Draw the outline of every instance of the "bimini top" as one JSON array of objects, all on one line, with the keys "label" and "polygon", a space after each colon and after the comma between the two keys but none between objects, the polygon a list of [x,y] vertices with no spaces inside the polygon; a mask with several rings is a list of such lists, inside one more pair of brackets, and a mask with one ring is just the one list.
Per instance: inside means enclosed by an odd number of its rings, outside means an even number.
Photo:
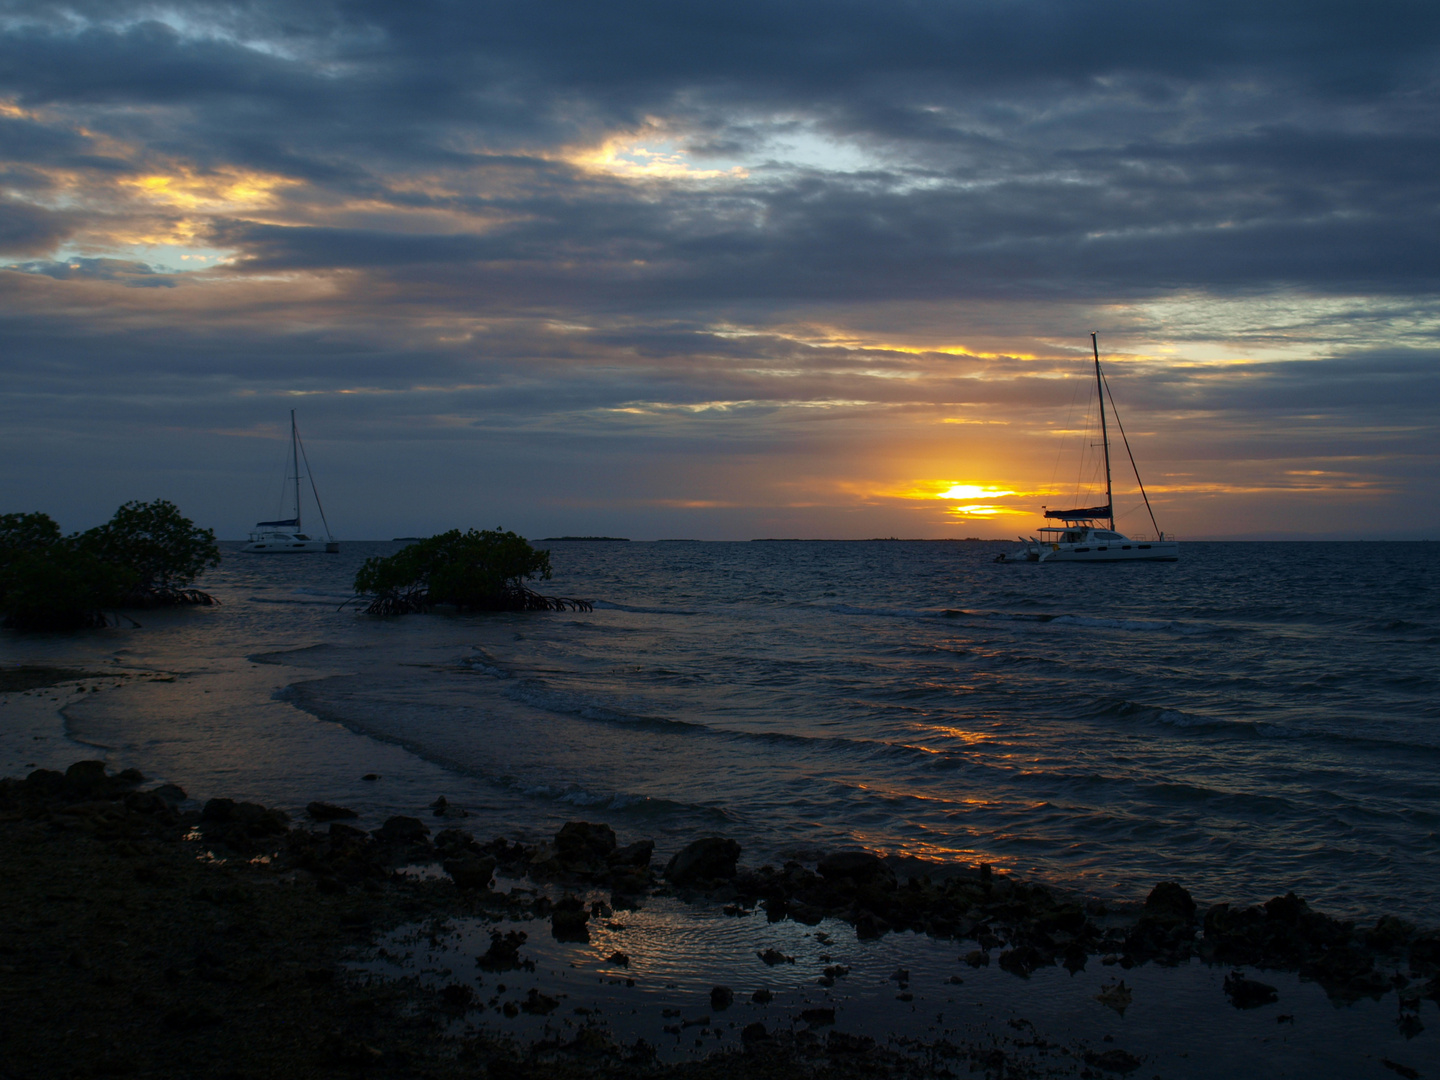
[{"label": "bimini top", "polygon": [[299,528],[299,521],[296,517],[291,519],[283,520],[257,522],[255,528],[277,527],[290,527]]},{"label": "bimini top", "polygon": [[1043,515],[1047,519],[1056,519],[1066,521],[1076,521],[1110,517],[1112,509],[1110,505],[1096,507],[1067,510],[1046,510]]}]

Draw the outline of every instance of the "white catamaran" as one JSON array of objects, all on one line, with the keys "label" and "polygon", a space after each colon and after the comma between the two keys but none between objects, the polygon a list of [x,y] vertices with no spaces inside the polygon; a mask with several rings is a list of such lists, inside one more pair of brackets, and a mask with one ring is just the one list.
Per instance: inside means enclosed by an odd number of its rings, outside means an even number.
[{"label": "white catamaran", "polygon": [[[330,533],[295,420],[295,412],[291,409],[292,447],[291,475],[286,477],[287,484],[294,479],[294,516],[288,519],[257,522],[242,551],[258,553],[337,553],[340,547]],[[301,517],[301,482],[300,464],[303,459],[326,538],[312,537],[303,532]]]},{"label": "white catamaran", "polygon": [[1154,540],[1133,540],[1115,530],[1110,456],[1104,401],[1110,392],[1100,367],[1097,334],[1091,333],[1105,469],[1106,495],[1105,505],[1065,510],[1042,509],[1047,520],[1056,520],[1062,524],[1038,529],[1039,537],[1021,537],[1022,548],[998,556],[996,562],[1071,562],[1176,561],[1180,552],[1175,539],[1166,539],[1156,523],[1112,397],[1111,407],[1156,535]]}]

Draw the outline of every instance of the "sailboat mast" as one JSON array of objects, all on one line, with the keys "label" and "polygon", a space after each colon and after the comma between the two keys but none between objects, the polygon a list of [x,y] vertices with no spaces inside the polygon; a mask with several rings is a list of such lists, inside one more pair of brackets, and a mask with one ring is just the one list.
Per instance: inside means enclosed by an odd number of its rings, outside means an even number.
[{"label": "sailboat mast", "polygon": [[1097,395],[1099,402],[1099,412],[1102,434],[1106,479],[1106,505],[1109,516],[1109,526],[1112,533],[1115,527],[1114,520],[1110,457],[1104,405],[1104,391],[1098,354],[1097,332],[1092,332],[1092,346],[1097,384]]},{"label": "sailboat mast", "polygon": [[[295,519],[297,531],[301,530],[301,510],[300,481],[298,459],[298,430],[296,426],[295,410],[291,409],[292,431],[292,465],[295,487]],[[1108,474],[1108,455],[1107,457],[1107,476]]]}]

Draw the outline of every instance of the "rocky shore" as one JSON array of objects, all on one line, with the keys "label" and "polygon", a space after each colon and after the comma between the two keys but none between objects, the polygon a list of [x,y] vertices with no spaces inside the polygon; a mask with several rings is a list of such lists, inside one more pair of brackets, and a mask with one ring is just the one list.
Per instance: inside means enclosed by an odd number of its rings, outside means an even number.
[{"label": "rocky shore", "polygon": [[[811,865],[745,867],[738,842],[702,836],[657,867],[650,840],[621,846],[609,825],[571,821],[549,841],[529,846],[456,828],[442,799],[427,817],[394,817],[369,833],[353,826],[348,808],[312,802],[302,824],[271,808],[218,798],[197,809],[173,784],[151,787],[133,769],[111,775],[100,761],[0,781],[0,1035],[4,1080],[59,1077],[608,1076],[934,1075],[933,1060],[913,1047],[902,1052],[816,1024],[819,1034],[748,1024],[738,1048],[681,1064],[661,1062],[646,1043],[616,1044],[599,1028],[582,1028],[572,1039],[527,1044],[462,1026],[465,1016],[485,1008],[464,985],[357,978],[351,962],[382,933],[429,920],[460,917],[536,922],[560,941],[585,941],[598,920],[661,895],[812,926],[838,918],[865,940],[908,929],[955,942],[966,965],[1000,968],[1021,980],[1046,967],[1180,965],[1197,958],[1233,969],[1223,985],[1230,1004],[1243,1011],[1274,1001],[1275,989],[1246,970],[1290,971],[1319,984],[1335,1003],[1396,993],[1402,1026],[1424,1000],[1440,1001],[1440,933],[1387,916],[1365,925],[1329,917],[1291,893],[1250,908],[1219,904],[1202,911],[1180,883],[1159,882],[1142,905],[1119,909],[979,867],[910,874],[870,852],[840,850]],[[1044,1074],[1126,1075],[1141,1061],[1118,1047],[1059,1057]],[[947,1048],[947,1056],[987,1075],[1031,1075],[1033,1066],[988,1043]],[[518,963],[518,936],[496,933],[480,969],[501,970]],[[495,874],[543,887],[497,889]],[[733,992],[716,986],[715,1008],[729,1007]],[[1386,1061],[1402,1077],[1416,1070]]]}]

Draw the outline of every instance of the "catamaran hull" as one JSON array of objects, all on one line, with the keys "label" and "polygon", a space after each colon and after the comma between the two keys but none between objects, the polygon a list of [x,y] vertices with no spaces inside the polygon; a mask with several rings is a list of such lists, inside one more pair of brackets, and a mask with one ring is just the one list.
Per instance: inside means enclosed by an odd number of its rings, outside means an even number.
[{"label": "catamaran hull", "polygon": [[268,540],[248,543],[241,548],[243,552],[270,554],[338,553],[339,548],[338,542],[318,540],[297,541],[287,540]]},{"label": "catamaran hull", "polygon": [[1178,561],[1179,547],[1177,542],[1166,541],[1142,543],[1132,541],[1105,546],[1073,547],[1046,544],[1032,545],[1019,551],[1005,553],[996,561],[1011,562],[1073,562],[1096,563],[1147,561]]}]

